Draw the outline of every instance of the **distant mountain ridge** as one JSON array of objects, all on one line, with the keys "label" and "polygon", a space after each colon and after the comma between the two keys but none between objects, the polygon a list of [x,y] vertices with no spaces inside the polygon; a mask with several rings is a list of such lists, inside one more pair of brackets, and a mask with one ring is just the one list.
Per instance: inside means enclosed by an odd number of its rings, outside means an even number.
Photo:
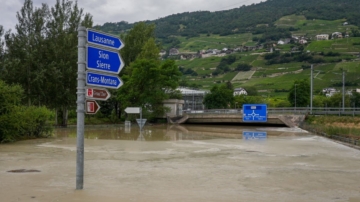
[{"label": "distant mountain ridge", "polygon": [[[303,15],[308,19],[321,19],[325,20],[346,19],[350,23],[354,25],[360,26],[360,1],[358,0],[272,0],[268,1],[223,11],[212,12],[206,11],[186,12],[172,15],[155,20],[145,22],[156,24],[156,38],[166,38],[173,35],[178,36],[180,35],[189,37],[196,36],[200,34],[216,34],[225,35],[239,33],[251,32],[255,30],[257,25],[266,24],[272,26],[275,21],[284,16],[294,14],[299,14]],[[122,21],[115,23],[107,23],[95,26],[96,29],[115,34],[123,33],[132,28],[133,24]]]}]

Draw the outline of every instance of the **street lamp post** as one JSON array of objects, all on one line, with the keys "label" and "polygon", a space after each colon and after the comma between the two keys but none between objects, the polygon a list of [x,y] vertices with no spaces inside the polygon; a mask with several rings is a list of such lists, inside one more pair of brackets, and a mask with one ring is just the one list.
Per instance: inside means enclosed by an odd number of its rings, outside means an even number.
[{"label": "street lamp post", "polygon": [[296,110],[297,105],[296,102],[296,88],[297,84],[295,84],[295,112]]}]

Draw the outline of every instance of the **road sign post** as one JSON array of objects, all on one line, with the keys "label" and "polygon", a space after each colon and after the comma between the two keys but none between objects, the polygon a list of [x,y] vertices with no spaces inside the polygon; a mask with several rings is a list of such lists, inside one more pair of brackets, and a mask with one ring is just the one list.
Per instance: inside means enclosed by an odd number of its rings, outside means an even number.
[{"label": "road sign post", "polygon": [[96,101],[94,100],[86,100],[86,114],[95,114],[99,111],[100,107]]},{"label": "road sign post", "polygon": [[117,50],[119,50],[124,47],[124,43],[118,37],[105,33],[101,32],[97,30],[87,29],[87,42],[93,44],[109,48]]},{"label": "road sign post", "polygon": [[92,72],[86,71],[86,85],[91,86],[101,87],[106,88],[116,89],[120,88],[123,84],[123,81],[116,75],[111,75],[99,73]]},{"label": "road sign post", "polygon": [[86,27],[79,27],[78,30],[78,70],[77,75],[78,73],[77,82],[77,144],[76,167],[76,189],[83,189],[84,163],[84,127],[85,123],[84,122],[85,116],[84,112],[85,104],[85,69],[86,63],[85,59],[86,55]]},{"label": "road sign post", "polygon": [[[85,90],[85,85],[99,87],[116,89],[120,88],[123,84],[122,80],[117,76],[124,66],[122,59],[117,51],[125,46],[121,40],[115,36],[82,27],[78,27],[78,55],[77,100],[77,149],[76,172],[76,189],[83,189],[84,173],[84,142],[85,114],[95,114],[101,108],[95,100],[106,100],[110,97],[110,93],[107,90],[89,87]],[[86,69],[95,71],[109,73],[105,74],[94,72],[85,72]],[[104,47],[111,50],[103,50],[95,46]],[[85,100],[85,98],[91,99],[93,100]],[[88,45],[92,43],[92,47]]]},{"label": "road sign post", "polygon": [[94,88],[88,87],[86,89],[86,98],[89,99],[105,101],[109,99],[111,95],[107,89]]},{"label": "road sign post", "polygon": [[127,107],[125,110],[126,113],[131,114],[139,114],[140,112],[140,108],[138,107]]},{"label": "road sign post", "polygon": [[87,49],[87,59],[86,57],[87,65],[87,69],[102,72],[108,73],[119,74],[123,67],[124,67],[124,63],[121,58],[118,52],[111,51],[98,48],[90,46],[88,46]]},{"label": "road sign post", "polygon": [[243,107],[243,122],[267,122],[267,105],[265,104],[244,104]]}]

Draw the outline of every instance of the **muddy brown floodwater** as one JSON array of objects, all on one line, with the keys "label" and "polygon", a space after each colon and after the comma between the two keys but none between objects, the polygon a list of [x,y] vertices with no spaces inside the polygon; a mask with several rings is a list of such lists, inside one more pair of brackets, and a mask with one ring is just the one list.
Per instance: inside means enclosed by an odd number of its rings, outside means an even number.
[{"label": "muddy brown floodwater", "polygon": [[227,126],[186,125],[174,126],[146,126],[140,136],[137,126],[87,127],[85,133],[85,163],[84,190],[75,190],[76,180],[76,128],[56,129],[53,138],[22,141],[16,143],[0,145],[0,202],[113,202],[123,201],[150,202],[228,202],[241,201],[250,202],[254,201],[325,202],[360,202],[360,151],[312,134],[300,129]]}]

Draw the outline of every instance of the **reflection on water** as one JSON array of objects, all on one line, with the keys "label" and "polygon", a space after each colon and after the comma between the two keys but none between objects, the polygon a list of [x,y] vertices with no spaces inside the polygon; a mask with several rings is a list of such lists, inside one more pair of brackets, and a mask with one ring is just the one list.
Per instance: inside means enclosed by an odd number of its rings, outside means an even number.
[{"label": "reflection on water", "polygon": [[260,131],[262,132],[256,131],[243,131],[243,139],[246,140],[263,140],[267,139],[267,132]]},{"label": "reflection on water", "polygon": [[[201,140],[225,138],[228,139],[242,139],[246,140],[251,139],[265,139],[274,136],[301,136],[308,133],[298,128],[263,128],[256,126],[228,126],[214,125],[216,126],[208,125],[163,125],[145,126],[141,134],[138,126],[133,124],[132,126],[126,125],[100,126],[86,126],[84,135],[86,139],[111,139],[141,141],[167,141],[190,140]],[[73,128],[59,129],[55,130],[55,137],[65,137],[76,138],[76,127]]]}]

